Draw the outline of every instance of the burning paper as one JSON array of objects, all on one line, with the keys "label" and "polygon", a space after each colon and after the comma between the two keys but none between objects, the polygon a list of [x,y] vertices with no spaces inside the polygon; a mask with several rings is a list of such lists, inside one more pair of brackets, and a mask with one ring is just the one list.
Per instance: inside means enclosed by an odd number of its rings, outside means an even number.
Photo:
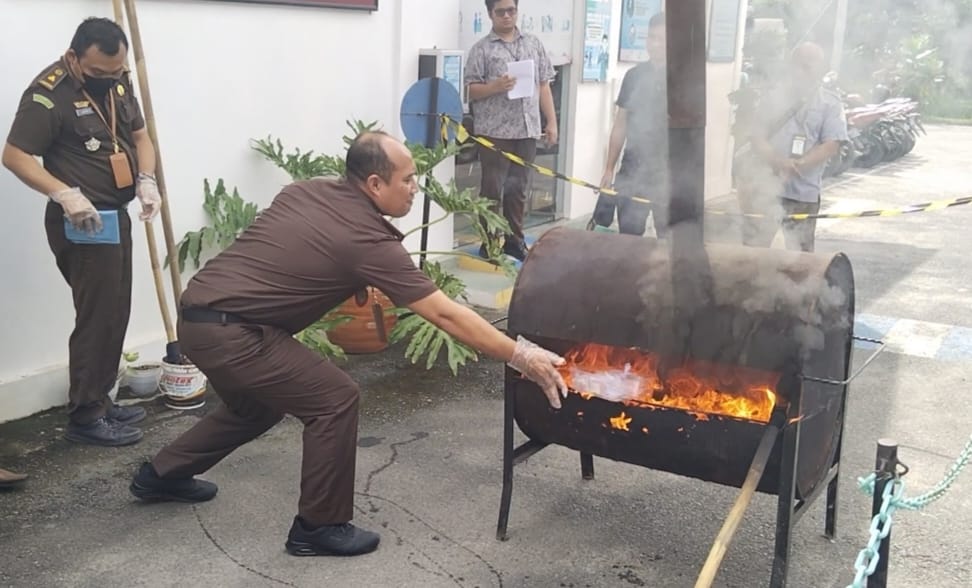
[{"label": "burning paper", "polygon": [[571,381],[575,389],[580,393],[593,395],[611,401],[618,402],[637,399],[640,395],[643,382],[641,377],[631,372],[631,363],[626,363],[622,369],[612,369],[591,372],[574,367],[570,369]]}]

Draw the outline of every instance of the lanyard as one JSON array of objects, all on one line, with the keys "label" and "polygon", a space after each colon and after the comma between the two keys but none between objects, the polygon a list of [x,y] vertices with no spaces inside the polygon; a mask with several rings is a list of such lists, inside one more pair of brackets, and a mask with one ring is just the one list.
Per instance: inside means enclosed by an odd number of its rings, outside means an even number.
[{"label": "lanyard", "polygon": [[[519,56],[521,47],[519,42],[523,39],[522,35],[517,35],[512,42],[508,43],[504,40],[500,38],[499,41],[510,56],[513,61],[522,61]],[[510,49],[512,45],[513,49]]]},{"label": "lanyard", "polygon": [[111,122],[110,125],[101,110],[100,105],[94,100],[86,90],[82,90],[85,96],[94,108],[95,111],[108,129],[112,139],[115,154],[119,152],[119,144],[116,131],[116,122],[117,120],[114,93],[110,88],[109,93],[110,111]]}]

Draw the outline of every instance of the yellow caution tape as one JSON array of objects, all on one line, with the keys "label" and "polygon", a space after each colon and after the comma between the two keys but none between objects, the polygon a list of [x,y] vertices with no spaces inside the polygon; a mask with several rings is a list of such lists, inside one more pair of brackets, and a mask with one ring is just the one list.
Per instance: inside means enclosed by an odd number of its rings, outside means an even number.
[{"label": "yellow caution tape", "polygon": [[[563,180],[575,185],[591,189],[601,194],[619,196],[618,191],[588,182],[524,160],[517,155],[503,151],[488,139],[469,133],[462,124],[454,120],[446,114],[441,115],[443,136],[447,136],[449,124],[456,128],[456,140],[461,143],[471,140],[480,145],[502,155],[512,162],[531,169],[543,175]],[[932,201],[904,206],[900,208],[869,210],[854,212],[809,214],[803,213],[787,215],[779,218],[789,220],[832,219],[842,219],[872,217],[887,217],[913,213],[933,211],[963,205],[972,204],[972,196]],[[752,213],[739,213],[708,210],[709,214],[742,216],[749,218],[764,218],[768,215]],[[650,204],[652,200],[642,197],[631,196],[632,201]]]}]

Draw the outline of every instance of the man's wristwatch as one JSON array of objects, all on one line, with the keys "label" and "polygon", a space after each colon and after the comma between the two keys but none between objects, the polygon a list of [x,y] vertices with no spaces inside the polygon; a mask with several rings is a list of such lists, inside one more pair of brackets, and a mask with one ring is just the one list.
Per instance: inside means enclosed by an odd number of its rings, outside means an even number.
[{"label": "man's wristwatch", "polygon": [[144,172],[139,172],[137,176],[137,180],[149,180],[153,182],[157,182],[155,175],[150,173]]}]

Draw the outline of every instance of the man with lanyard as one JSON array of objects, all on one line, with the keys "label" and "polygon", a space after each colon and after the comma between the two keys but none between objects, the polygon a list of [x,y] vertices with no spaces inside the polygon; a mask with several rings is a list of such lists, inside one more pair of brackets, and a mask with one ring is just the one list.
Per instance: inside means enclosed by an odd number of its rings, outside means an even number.
[{"label": "man with lanyard", "polygon": [[[626,71],[617,100],[617,110],[610,136],[606,164],[601,183],[601,188],[615,188],[617,195],[599,194],[592,218],[594,224],[607,227],[612,224],[617,209],[619,233],[642,236],[646,229],[648,214],[652,213],[656,237],[665,237],[668,232],[668,203],[670,198],[668,184],[668,114],[667,99],[665,14],[659,13],[650,18],[646,44],[649,60]],[[624,153],[620,168],[615,177],[615,171],[623,147]]]},{"label": "man with lanyard", "polygon": [[[464,78],[473,115],[474,132],[493,142],[498,149],[516,155],[526,162],[533,162],[536,155],[537,139],[543,137],[548,144],[556,144],[558,139],[557,123],[550,83],[556,75],[542,43],[535,36],[521,32],[516,25],[518,0],[484,0],[493,26],[491,32],[472,47],[467,58]],[[483,148],[479,150],[481,167],[481,196],[502,204],[502,212],[510,227],[502,248],[503,252],[521,261],[526,257],[523,223],[527,196],[528,168],[514,163],[495,151]],[[535,87],[529,88],[526,97],[508,98],[517,81],[508,72],[509,63],[533,61]],[[480,256],[489,258],[487,243],[480,247]],[[541,110],[546,125],[541,132]]]},{"label": "man with lanyard", "polygon": [[464,343],[506,363],[536,383],[555,410],[567,388],[557,369],[565,360],[519,336],[515,342],[472,310],[449,298],[419,269],[400,242],[404,236],[384,216],[400,218],[408,214],[418,190],[415,164],[406,145],[381,132],[366,132],[351,142],[346,157],[346,179],[317,178],[287,185],[260,216],[233,244],[214,258],[191,279],[183,295],[179,339],[185,353],[204,372],[223,402],[139,469],[130,486],[131,493],[142,500],[207,501],[217,495],[216,485],[193,477],[208,470],[240,446],[260,436],[290,413],[304,425],[299,505],[285,545],[292,555],[359,555],[376,549],[379,535],[352,525],[359,398],[359,387],[346,373],[292,337],[368,285],[377,287],[399,307],[406,307]]},{"label": "man with lanyard", "polygon": [[[130,314],[132,270],[131,222],[125,207],[137,195],[142,205],[139,219],[150,222],[162,204],[154,176],[156,156],[125,68],[128,42],[121,28],[109,19],[89,18],[80,24],[64,56],[44,70],[24,92],[2,153],[2,163],[29,187],[49,197],[44,218],[48,241],[60,272],[71,288],[77,318],[69,342],[69,422],[65,436],[69,441],[107,446],[129,445],[142,439],[142,431],[130,425],[144,419],[145,410],[137,407],[123,407],[113,404],[108,395],[115,382]],[[93,236],[101,238],[99,243],[82,242]],[[34,157],[42,157],[43,166]]]},{"label": "man with lanyard", "polygon": [[751,216],[744,217],[743,237],[745,245],[767,247],[782,227],[786,249],[813,252],[815,244],[815,219],[799,220],[788,219],[789,215],[819,213],[823,172],[827,161],[839,150],[841,142],[849,140],[841,97],[820,85],[826,66],[825,52],[818,44],[804,41],[791,53],[789,81],[760,105],[759,111],[765,117],[752,136],[752,150],[758,161],[740,191],[742,209]]}]

